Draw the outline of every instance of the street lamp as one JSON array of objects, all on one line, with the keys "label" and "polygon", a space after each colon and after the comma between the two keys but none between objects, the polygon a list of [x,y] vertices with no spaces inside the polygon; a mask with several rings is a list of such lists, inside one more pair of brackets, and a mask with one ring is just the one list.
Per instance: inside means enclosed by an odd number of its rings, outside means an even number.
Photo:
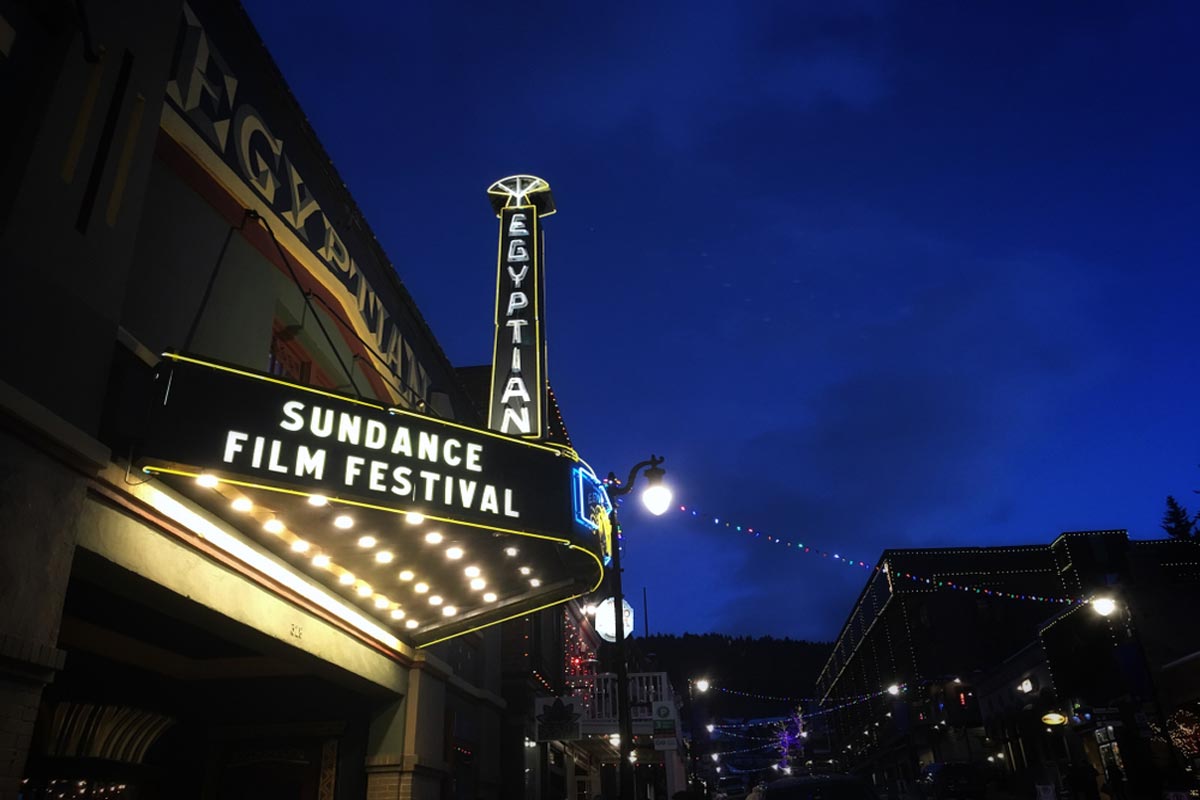
[{"label": "street lamp", "polygon": [[618,723],[620,736],[619,787],[619,800],[634,800],[634,765],[629,757],[633,747],[633,737],[630,705],[628,667],[626,657],[623,606],[624,602],[621,579],[620,553],[621,549],[616,499],[631,492],[638,474],[644,469],[648,487],[643,494],[643,502],[652,514],[661,515],[667,510],[672,496],[662,481],[665,471],[658,466],[665,460],[652,454],[648,460],[640,462],[633,467],[625,484],[618,486],[616,476],[610,472],[606,490],[611,502],[610,518],[613,540],[612,549],[612,585],[615,617],[614,648],[617,673],[617,691]]}]

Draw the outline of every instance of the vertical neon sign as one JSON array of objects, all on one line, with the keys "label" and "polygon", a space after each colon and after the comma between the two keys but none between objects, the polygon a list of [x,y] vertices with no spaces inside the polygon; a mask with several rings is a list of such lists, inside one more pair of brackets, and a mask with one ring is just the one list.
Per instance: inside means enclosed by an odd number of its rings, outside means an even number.
[{"label": "vertical neon sign", "polygon": [[525,438],[543,438],[546,430],[547,396],[545,369],[543,242],[540,218],[555,212],[549,184],[539,178],[521,175],[496,181],[488,190],[489,197],[500,221],[494,346],[488,427],[505,434]]}]

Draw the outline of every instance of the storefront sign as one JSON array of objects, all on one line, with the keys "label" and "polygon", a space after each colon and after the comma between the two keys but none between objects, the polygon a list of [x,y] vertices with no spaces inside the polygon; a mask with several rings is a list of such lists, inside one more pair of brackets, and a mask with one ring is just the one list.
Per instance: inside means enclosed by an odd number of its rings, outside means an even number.
[{"label": "storefront sign", "polygon": [[599,491],[580,492],[580,485],[599,485],[591,470],[567,449],[517,440],[491,433],[213,363],[167,354],[160,376],[163,394],[142,459],[151,472],[175,469],[188,474],[204,472],[265,487],[314,494],[400,512],[417,511],[430,518],[496,530],[566,539],[586,538],[588,549],[600,551],[595,530],[582,523],[601,512],[580,506]]},{"label": "storefront sign", "polygon": [[[313,149],[311,132],[261,64],[248,60],[262,48],[259,42],[239,42],[239,30],[221,30],[215,43],[191,3],[183,3],[174,57],[175,71],[166,88],[167,110],[179,116],[206,148],[192,152],[212,172],[230,171],[256,196],[255,209],[279,221],[278,232],[285,224],[306,252],[294,251],[302,264],[320,263],[313,276],[335,289],[357,332],[380,354],[386,368],[420,399],[426,399],[430,378],[376,290],[389,288],[383,276],[393,268],[381,260],[378,250],[359,233],[362,224],[347,214],[350,202],[344,187],[331,180],[323,154]],[[172,128],[168,114],[163,123],[174,136],[181,132]],[[203,0],[193,0],[202,11],[209,4]]]},{"label": "storefront sign", "polygon": [[544,368],[545,339],[542,329],[542,242],[537,209],[531,205],[520,205],[502,209],[500,217],[500,239],[493,367],[488,427],[505,434],[529,438],[541,438],[545,427],[546,395]]}]

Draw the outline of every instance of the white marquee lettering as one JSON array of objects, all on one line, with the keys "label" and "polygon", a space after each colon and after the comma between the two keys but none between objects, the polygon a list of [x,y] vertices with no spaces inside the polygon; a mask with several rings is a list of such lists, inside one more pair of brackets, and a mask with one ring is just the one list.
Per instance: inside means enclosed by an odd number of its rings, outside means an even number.
[{"label": "white marquee lettering", "polygon": [[323,480],[326,460],[326,451],[320,448],[310,451],[306,445],[299,445],[297,452],[295,473],[298,478],[308,476],[318,480]]},{"label": "white marquee lettering", "polygon": [[522,400],[527,403],[531,400],[530,396],[523,379],[517,375],[509,378],[500,401],[502,404],[506,404],[515,397]]},{"label": "white marquee lettering", "polygon": [[248,434],[234,431],[229,431],[227,435],[225,449],[224,447],[223,461],[227,463],[232,463],[236,454],[243,451],[243,443],[247,441],[249,437]]},{"label": "white marquee lettering", "polygon": [[529,324],[529,320],[515,319],[507,320],[506,324],[511,330],[512,344],[518,345],[523,343],[522,334],[522,329]]},{"label": "white marquee lettering", "polygon": [[526,308],[529,304],[527,295],[521,291],[513,291],[509,297],[506,315],[510,317],[517,311],[521,309]]},{"label": "white marquee lettering", "polygon": [[297,401],[289,401],[284,404],[283,409],[284,416],[288,419],[280,423],[279,427],[284,430],[293,432],[298,431],[303,427],[304,423],[301,413],[304,407],[304,403]]},{"label": "white marquee lettering", "polygon": [[506,259],[508,263],[519,263],[529,261],[529,252],[526,243],[518,239],[512,239],[509,243]]},{"label": "white marquee lettering", "polygon": [[510,236],[523,237],[529,235],[529,231],[526,225],[526,214],[522,213],[516,213],[511,216],[508,232]]}]

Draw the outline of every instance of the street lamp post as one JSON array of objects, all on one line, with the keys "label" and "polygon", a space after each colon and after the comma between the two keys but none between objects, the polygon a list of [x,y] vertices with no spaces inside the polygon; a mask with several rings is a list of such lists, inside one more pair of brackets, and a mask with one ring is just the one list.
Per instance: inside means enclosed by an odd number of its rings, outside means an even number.
[{"label": "street lamp post", "polygon": [[616,485],[616,476],[610,472],[606,490],[612,502],[610,517],[613,540],[612,549],[612,585],[614,605],[614,649],[616,662],[619,741],[619,800],[634,800],[634,766],[629,757],[632,751],[633,741],[628,668],[626,656],[623,607],[624,603],[621,578],[622,571],[620,557],[621,550],[616,499],[631,492],[638,474],[644,469],[648,485],[642,500],[652,514],[659,515],[665,512],[670,502],[670,491],[661,483],[665,471],[658,466],[665,460],[652,454],[650,458],[635,465],[630,472],[628,480],[623,486]]}]

